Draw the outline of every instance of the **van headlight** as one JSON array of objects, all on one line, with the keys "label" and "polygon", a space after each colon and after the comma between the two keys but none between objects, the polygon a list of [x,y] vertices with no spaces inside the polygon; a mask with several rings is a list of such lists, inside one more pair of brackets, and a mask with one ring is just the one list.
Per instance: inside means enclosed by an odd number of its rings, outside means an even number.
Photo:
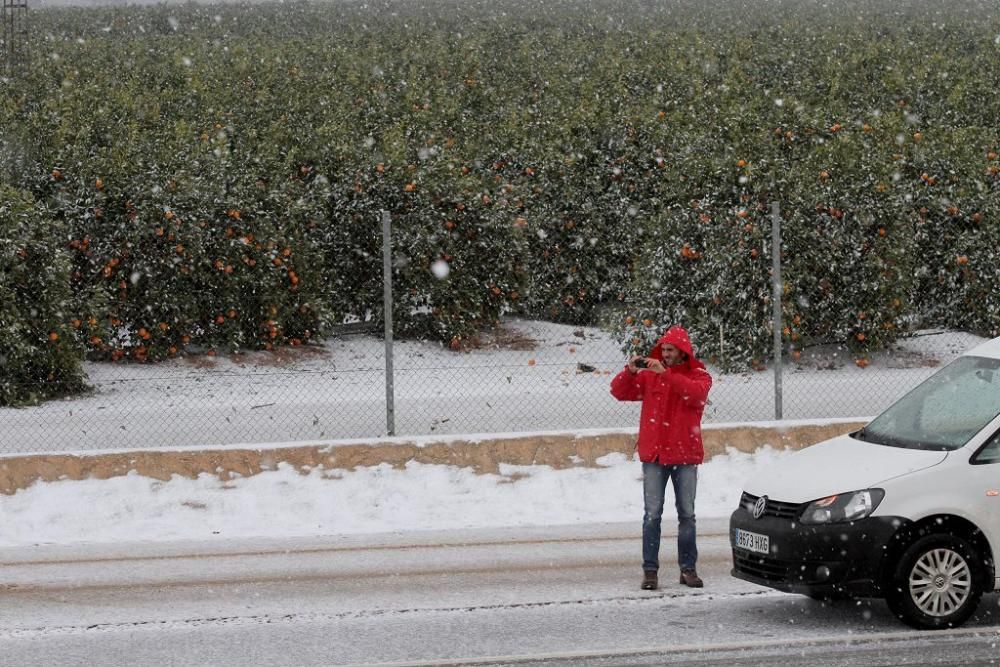
[{"label": "van headlight", "polygon": [[853,521],[867,517],[874,511],[884,497],[884,490],[876,488],[833,495],[809,503],[803,512],[800,519],[801,523],[809,525],[826,524]]}]

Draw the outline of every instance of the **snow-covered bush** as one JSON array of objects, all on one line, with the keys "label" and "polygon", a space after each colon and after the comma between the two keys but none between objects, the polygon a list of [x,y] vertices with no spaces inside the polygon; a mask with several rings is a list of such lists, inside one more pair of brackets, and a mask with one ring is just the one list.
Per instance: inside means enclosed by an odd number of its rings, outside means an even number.
[{"label": "snow-covered bush", "polygon": [[0,287],[0,406],[25,404],[80,391],[85,388],[80,330],[87,327],[75,314],[76,309],[69,286],[70,263],[63,248],[65,234],[61,226],[49,218],[42,207],[28,194],[0,184],[0,273],[3,277]]}]

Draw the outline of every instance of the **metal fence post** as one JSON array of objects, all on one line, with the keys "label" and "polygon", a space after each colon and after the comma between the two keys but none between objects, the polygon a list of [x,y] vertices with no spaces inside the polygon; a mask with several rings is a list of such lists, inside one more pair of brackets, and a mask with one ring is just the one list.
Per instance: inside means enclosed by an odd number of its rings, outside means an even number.
[{"label": "metal fence post", "polygon": [[386,424],[387,435],[391,436],[395,435],[394,414],[394,384],[393,361],[393,331],[392,314],[393,310],[392,287],[391,216],[388,211],[382,211],[381,215],[383,244],[383,275],[384,293],[383,297],[384,313],[385,363]]},{"label": "metal fence post", "polygon": [[780,206],[777,201],[773,201],[771,209],[772,217],[772,313],[774,368],[774,411],[776,420],[781,420],[783,399],[782,392],[782,298],[783,294],[781,272],[781,235]]}]

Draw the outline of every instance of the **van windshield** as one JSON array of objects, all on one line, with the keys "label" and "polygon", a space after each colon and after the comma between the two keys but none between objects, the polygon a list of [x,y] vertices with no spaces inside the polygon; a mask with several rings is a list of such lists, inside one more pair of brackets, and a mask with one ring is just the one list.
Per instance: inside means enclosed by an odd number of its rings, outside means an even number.
[{"label": "van windshield", "polygon": [[908,448],[947,451],[962,447],[1000,413],[1000,360],[980,357],[960,357],[921,383],[853,436],[858,439],[882,445]]}]

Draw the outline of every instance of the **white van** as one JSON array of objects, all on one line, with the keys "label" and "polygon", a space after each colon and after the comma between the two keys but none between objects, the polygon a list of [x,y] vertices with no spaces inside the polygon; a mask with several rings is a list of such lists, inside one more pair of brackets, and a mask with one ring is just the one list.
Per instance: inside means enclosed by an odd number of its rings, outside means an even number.
[{"label": "white van", "polygon": [[1000,341],[1000,337],[974,348],[937,372],[860,430],[799,450],[775,467],[748,481],[729,525],[735,577],[781,590],[821,598],[884,597],[893,613],[913,628],[934,629],[959,626],[973,614],[983,594],[1000,588],[996,562],[1000,551]]}]

